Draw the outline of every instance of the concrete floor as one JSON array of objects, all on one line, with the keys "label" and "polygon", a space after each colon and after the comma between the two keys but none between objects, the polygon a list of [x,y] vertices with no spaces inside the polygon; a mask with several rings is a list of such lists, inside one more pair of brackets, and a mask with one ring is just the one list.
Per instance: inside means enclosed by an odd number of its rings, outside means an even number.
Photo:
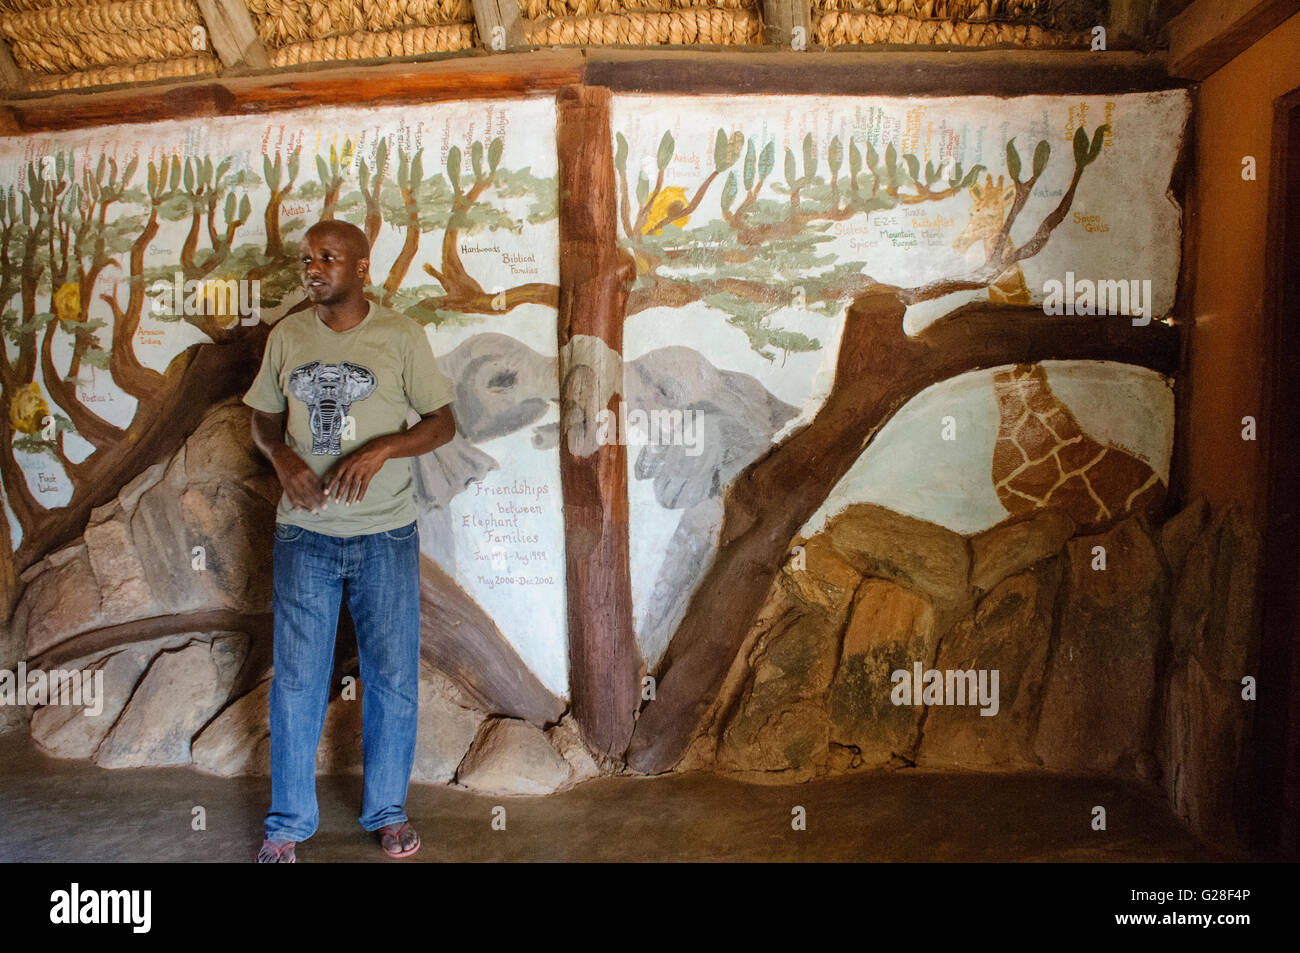
[{"label": "concrete floor", "polygon": [[[1170,813],[1155,791],[1114,782],[1045,776],[905,772],[855,775],[791,787],[756,786],[701,773],[648,779],[603,778],[547,798],[489,798],[441,786],[412,785],[406,809],[425,842],[419,854],[405,861],[389,861],[356,821],[362,783],[359,777],[320,778],[321,831],[298,848],[299,862],[340,862],[645,860],[966,861],[1034,860],[1201,861],[1227,859],[1201,845]],[[50,759],[34,749],[25,733],[0,735],[0,861],[139,862],[249,862],[261,840],[261,822],[269,800],[269,780],[260,778],[221,779],[187,768],[106,770],[85,762]],[[1090,829],[1092,806],[1107,808],[1107,831]],[[807,831],[791,830],[792,807],[807,809]],[[492,811],[497,804],[506,808],[506,831],[491,829]],[[206,831],[191,830],[194,806],[206,809]]]}]

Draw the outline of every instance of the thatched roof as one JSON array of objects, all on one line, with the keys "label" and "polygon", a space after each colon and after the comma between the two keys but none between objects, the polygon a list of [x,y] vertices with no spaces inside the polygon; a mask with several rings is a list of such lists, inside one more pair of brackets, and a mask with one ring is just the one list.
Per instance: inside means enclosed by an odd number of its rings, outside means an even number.
[{"label": "thatched roof", "polygon": [[1056,13],[1067,0],[797,0],[790,15],[791,0],[111,0],[0,0],[0,33],[24,89],[38,91],[221,73],[229,69],[280,68],[321,61],[385,59],[503,48],[539,46],[761,46],[790,44],[764,21],[782,6],[797,23],[806,23],[804,42],[811,46],[894,44],[957,47],[1086,48],[1086,35],[1057,23]]}]

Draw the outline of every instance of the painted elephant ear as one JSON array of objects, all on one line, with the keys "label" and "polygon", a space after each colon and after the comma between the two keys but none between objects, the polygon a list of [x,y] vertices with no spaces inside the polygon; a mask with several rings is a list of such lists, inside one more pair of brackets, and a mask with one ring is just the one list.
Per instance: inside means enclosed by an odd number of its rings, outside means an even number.
[{"label": "painted elephant ear", "polygon": [[322,364],[319,360],[297,367],[290,375],[288,385],[290,393],[296,398],[306,403],[310,403],[315,397],[314,380]]},{"label": "painted elephant ear", "polygon": [[346,391],[348,403],[364,399],[375,391],[377,384],[377,380],[373,372],[364,366],[348,362],[342,362],[340,366],[346,376]]}]

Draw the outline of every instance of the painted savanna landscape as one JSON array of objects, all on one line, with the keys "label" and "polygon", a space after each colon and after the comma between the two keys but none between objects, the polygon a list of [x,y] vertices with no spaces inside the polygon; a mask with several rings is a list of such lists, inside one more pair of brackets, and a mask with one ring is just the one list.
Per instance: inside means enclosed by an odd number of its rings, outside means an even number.
[{"label": "painted savanna landscape", "polygon": [[[643,705],[628,756],[641,768],[663,767],[681,756],[795,545],[853,507],[871,505],[967,535],[1044,510],[1068,513],[1079,531],[1103,531],[1133,515],[1154,516],[1164,501],[1173,421],[1169,317],[1178,250],[1160,231],[1178,223],[1178,208],[1164,201],[1187,109],[1174,94],[1154,103],[1145,98],[902,101],[777,96],[757,108],[713,98],[672,110],[635,95],[615,99],[612,149],[617,179],[619,240],[635,263],[624,339],[629,368],[664,358],[692,369],[667,393],[645,385],[645,402],[680,400],[704,414],[705,451],[692,461],[678,448],[649,445],[629,457],[634,598],[640,649],[674,703]],[[1106,276],[1156,278],[1155,320],[1145,333],[1126,315],[1079,314],[1049,320],[1042,306],[1044,281],[1073,272]],[[1136,116],[1168,126],[1170,144],[1156,155],[1134,131]],[[1128,211],[1146,189],[1159,197],[1145,213]],[[636,404],[640,375],[631,375],[628,398]],[[720,127],[718,116],[744,116]]]}]

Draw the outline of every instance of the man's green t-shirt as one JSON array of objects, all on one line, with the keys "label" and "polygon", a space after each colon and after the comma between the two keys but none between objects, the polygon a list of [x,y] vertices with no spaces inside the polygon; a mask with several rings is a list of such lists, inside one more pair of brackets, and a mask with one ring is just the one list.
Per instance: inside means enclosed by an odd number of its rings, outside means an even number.
[{"label": "man's green t-shirt", "polygon": [[[242,402],[266,413],[287,412],[285,442],[320,477],[346,455],[375,437],[405,430],[408,406],[423,416],[449,403],[454,399],[453,383],[438,369],[426,332],[415,320],[370,301],[366,318],[353,329],[337,333],[320,320],[313,308],[287,316],[271,329],[258,374]],[[293,509],[286,493],[281,495],[276,520],[335,537],[368,534],[400,528],[416,519],[410,458],[387,460],[369,484],[363,500],[346,505],[331,501],[322,513]]]}]

